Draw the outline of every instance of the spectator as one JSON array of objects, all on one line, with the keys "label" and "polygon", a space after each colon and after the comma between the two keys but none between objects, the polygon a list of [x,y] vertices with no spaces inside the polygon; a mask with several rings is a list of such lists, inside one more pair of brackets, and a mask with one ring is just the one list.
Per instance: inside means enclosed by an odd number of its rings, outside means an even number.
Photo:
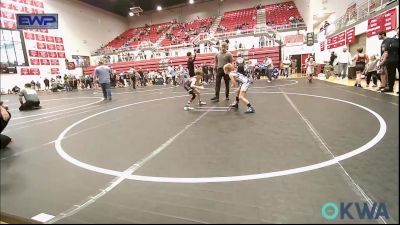
[{"label": "spectator", "polygon": [[[399,58],[398,54],[399,46],[399,42],[398,38],[385,38],[384,51],[383,56],[384,54],[384,58],[383,61],[378,65],[382,66],[386,66],[387,74],[387,79],[388,83],[386,88],[381,91],[384,92],[393,92],[394,85],[396,77],[396,66],[398,69]],[[382,31],[380,34],[385,36],[386,37],[386,32]],[[398,33],[398,28],[397,31]]]},{"label": "spectator", "polygon": [[245,61],[241,54],[239,54],[237,59],[236,60],[237,72],[241,74],[246,75],[245,70]]},{"label": "spectator", "polygon": [[351,56],[349,52],[347,52],[347,47],[344,47],[342,50],[342,51],[338,56],[339,69],[338,70],[338,77],[344,79],[348,78],[347,77],[347,71],[348,65],[351,61]]},{"label": "spectator", "polygon": [[41,85],[39,81],[38,82],[37,80],[36,85],[37,90],[41,90]]},{"label": "spectator", "polygon": [[266,69],[266,74],[268,79],[267,82],[271,82],[272,80],[271,76],[272,74],[273,68],[273,64],[272,59],[268,56],[267,56],[265,61],[264,62]]},{"label": "spectator", "polygon": [[373,86],[371,87],[377,87],[377,80],[379,79],[377,73],[377,65],[378,61],[374,55],[371,55],[369,61],[367,64],[363,73],[366,77],[366,87],[369,87],[370,82],[372,76]]},{"label": "spectator", "polygon": [[45,88],[45,90],[49,90],[49,79],[48,81],[47,76],[44,80]]},{"label": "spectator", "polygon": [[288,78],[289,74],[290,66],[290,61],[288,57],[285,57],[287,58],[283,61],[283,65],[284,73],[285,78]]},{"label": "spectator", "polygon": [[337,62],[337,56],[333,50],[331,53],[331,55],[328,63],[329,65],[329,74],[328,79],[331,76],[333,76],[334,78],[335,74],[334,67],[336,66]]},{"label": "spectator", "polygon": [[259,44],[260,48],[263,48],[265,43],[265,37],[266,36],[262,35],[259,40]]},{"label": "spectator", "polygon": [[130,77],[132,84],[133,89],[136,89],[136,71],[133,66],[132,68],[131,66],[131,69],[129,69],[128,73]]},{"label": "spectator", "polygon": [[363,48],[358,48],[357,50],[357,54],[353,57],[352,61],[355,61],[356,63],[356,79],[355,86],[358,87],[362,87],[361,84],[361,75],[365,68],[366,63],[368,63],[368,57],[366,54],[362,54],[363,50]]},{"label": "spectator", "polygon": [[15,94],[19,93],[20,92],[20,88],[16,85],[12,88],[12,92]]},{"label": "spectator", "polygon": [[30,84],[31,84],[31,88],[34,89],[35,89],[36,85],[36,83],[32,80]]}]

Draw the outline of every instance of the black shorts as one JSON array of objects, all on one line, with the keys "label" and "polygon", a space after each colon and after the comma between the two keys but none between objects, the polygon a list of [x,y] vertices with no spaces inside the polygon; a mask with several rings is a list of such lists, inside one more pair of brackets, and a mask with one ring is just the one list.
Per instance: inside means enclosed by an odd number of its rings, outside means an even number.
[{"label": "black shorts", "polygon": [[356,72],[363,72],[365,68],[365,62],[356,62],[356,67],[355,65]]}]

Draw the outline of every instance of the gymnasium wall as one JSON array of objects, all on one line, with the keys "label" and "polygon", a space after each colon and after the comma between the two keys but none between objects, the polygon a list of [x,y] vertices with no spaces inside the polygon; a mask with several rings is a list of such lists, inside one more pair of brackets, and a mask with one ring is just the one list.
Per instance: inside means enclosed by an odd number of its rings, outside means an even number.
[{"label": "gymnasium wall", "polygon": [[[58,13],[59,23],[59,29],[55,30],[24,30],[23,32],[29,66],[17,67],[17,74],[1,74],[1,88],[6,90],[11,88],[15,85],[21,87],[26,83],[32,80],[42,82],[42,86],[45,77],[54,77],[57,75],[69,74],[79,76],[83,74],[81,68],[77,68],[73,70],[66,70],[65,59],[72,60],[72,55],[90,56],[90,52],[98,48],[101,44],[105,44],[129,28],[126,18],[118,16],[86,4],[73,0],[37,0],[33,1],[29,0],[21,0],[17,1],[7,0],[0,1],[10,7],[3,7],[2,10],[12,13]],[[48,37],[58,38],[58,42],[45,39]],[[58,49],[49,49],[49,45],[55,45]],[[11,20],[2,18],[2,22]],[[39,52],[43,54],[34,55]],[[11,29],[16,29],[9,25]],[[37,5],[32,3],[37,2]]]},{"label": "gymnasium wall", "polygon": [[107,43],[128,29],[128,26],[126,18],[122,17],[100,9],[87,4],[82,3],[75,0],[44,0],[47,13],[58,13],[59,17],[59,32],[63,33],[65,41],[65,45],[67,46],[66,52],[67,58],[71,55],[85,55],[90,56],[90,52],[98,48],[103,44]]}]

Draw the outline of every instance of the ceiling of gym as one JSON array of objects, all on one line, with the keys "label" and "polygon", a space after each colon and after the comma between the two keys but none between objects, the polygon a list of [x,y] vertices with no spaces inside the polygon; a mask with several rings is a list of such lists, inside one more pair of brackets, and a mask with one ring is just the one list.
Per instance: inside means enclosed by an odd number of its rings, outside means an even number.
[{"label": "ceiling of gym", "polygon": [[136,6],[140,6],[144,12],[156,10],[156,7],[159,5],[164,8],[165,8],[181,4],[188,3],[188,0],[78,0],[80,1],[102,9],[124,17],[128,16],[129,8]]}]

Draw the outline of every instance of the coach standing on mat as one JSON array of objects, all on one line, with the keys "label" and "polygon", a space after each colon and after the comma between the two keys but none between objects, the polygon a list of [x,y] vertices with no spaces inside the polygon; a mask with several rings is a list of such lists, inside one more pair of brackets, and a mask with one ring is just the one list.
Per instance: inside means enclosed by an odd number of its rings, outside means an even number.
[{"label": "coach standing on mat", "polygon": [[104,100],[107,100],[107,96],[109,101],[110,100],[112,100],[111,95],[111,86],[110,81],[111,83],[111,77],[110,77],[112,72],[110,67],[103,65],[103,63],[104,62],[100,61],[98,66],[95,69],[95,75],[99,82],[101,86],[103,93]]},{"label": "coach standing on mat", "polygon": [[215,94],[216,92],[215,97],[210,100],[217,102],[219,101],[219,97],[221,82],[222,76],[224,79],[226,91],[226,100],[229,100],[229,83],[230,79],[228,74],[225,74],[223,68],[226,64],[231,63],[233,62],[233,58],[230,52],[227,52],[228,46],[227,42],[222,42],[221,47],[221,52],[218,53],[215,57],[215,67],[217,71],[216,81]]}]

